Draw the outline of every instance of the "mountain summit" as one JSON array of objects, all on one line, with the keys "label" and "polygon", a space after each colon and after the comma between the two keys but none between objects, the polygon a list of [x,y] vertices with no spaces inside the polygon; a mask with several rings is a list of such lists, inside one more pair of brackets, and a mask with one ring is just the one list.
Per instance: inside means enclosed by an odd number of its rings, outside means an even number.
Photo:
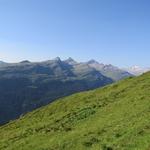
[{"label": "mountain summit", "polygon": [[100,71],[103,75],[108,77],[114,80],[115,81],[117,81],[127,77],[133,76],[132,74],[128,72],[118,68],[119,67],[114,66],[110,64],[108,66],[106,63],[106,65],[102,63],[100,63],[94,60],[91,60],[87,62],[88,65],[94,68],[98,71]]},{"label": "mountain summit", "polygon": [[65,62],[71,65],[74,65],[78,63],[72,58],[70,57],[63,62]]}]

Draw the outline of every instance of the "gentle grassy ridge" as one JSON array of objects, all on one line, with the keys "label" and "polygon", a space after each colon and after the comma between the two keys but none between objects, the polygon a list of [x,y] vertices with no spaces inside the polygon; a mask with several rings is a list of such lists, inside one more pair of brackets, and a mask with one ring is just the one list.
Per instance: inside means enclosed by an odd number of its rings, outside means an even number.
[{"label": "gentle grassy ridge", "polygon": [[150,73],[147,73],[139,77],[133,78],[129,78],[109,86],[91,91],[75,94],[57,101],[45,107],[36,110],[24,116],[23,117],[4,126],[0,127],[0,149],[5,150],[149,150],[150,148]]}]

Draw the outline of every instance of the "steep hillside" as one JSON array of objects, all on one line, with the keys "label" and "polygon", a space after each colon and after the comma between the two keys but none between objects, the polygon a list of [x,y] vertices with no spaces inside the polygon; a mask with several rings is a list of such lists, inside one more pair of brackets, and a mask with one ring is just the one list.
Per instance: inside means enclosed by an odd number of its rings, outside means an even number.
[{"label": "steep hillside", "polygon": [[110,78],[106,77],[96,70],[97,69],[92,68],[86,64],[71,64],[71,59],[64,61],[60,60],[60,58],[55,58],[57,59],[42,62],[32,63],[26,60],[19,63],[14,63],[12,64],[6,63],[0,66],[0,124],[4,124],[10,120],[15,119],[21,115],[25,113],[47,104],[58,98],[66,96],[71,94],[77,92],[93,89],[109,84],[113,82]]},{"label": "steep hillside", "polygon": [[150,78],[150,73],[147,73],[139,77],[132,77],[111,85],[91,91],[79,93],[54,102],[52,104],[27,114],[19,119],[8,124],[0,128],[0,149],[5,150],[78,150],[150,150]]}]

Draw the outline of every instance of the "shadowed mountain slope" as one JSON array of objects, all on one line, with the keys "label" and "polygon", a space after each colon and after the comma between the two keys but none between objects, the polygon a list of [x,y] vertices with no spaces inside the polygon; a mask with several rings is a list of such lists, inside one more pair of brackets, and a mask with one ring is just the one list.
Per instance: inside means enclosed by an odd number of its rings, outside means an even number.
[{"label": "shadowed mountain slope", "polygon": [[1,63],[4,64],[0,66],[0,124],[4,124],[10,120],[15,119],[21,115],[40,107],[48,104],[54,100],[58,98],[62,97],[78,92],[97,88],[109,84],[113,82],[111,78],[106,77],[100,73],[100,72],[86,64],[81,63],[77,63],[70,58],[65,61],[61,61],[60,58],[55,58],[57,59],[42,62],[32,63],[26,60],[19,63]]}]

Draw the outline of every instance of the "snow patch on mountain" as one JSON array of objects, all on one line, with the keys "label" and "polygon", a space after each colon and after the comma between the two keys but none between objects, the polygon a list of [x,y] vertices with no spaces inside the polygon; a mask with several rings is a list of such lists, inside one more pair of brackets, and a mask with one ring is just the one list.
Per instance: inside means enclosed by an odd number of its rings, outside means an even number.
[{"label": "snow patch on mountain", "polygon": [[125,69],[124,70],[128,71],[128,72],[137,76],[149,71],[150,71],[150,68],[144,68],[136,65]]}]

